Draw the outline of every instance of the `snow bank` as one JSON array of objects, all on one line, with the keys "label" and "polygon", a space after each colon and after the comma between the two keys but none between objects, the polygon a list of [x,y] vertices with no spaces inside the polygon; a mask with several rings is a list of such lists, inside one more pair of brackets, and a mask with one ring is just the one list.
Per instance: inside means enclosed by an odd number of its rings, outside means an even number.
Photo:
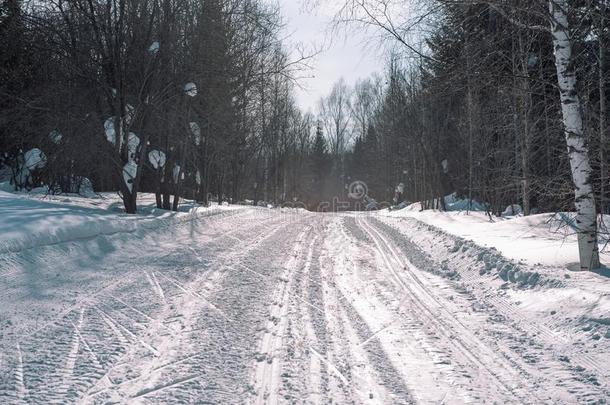
[{"label": "snow bank", "polygon": [[[496,248],[507,258],[532,264],[541,264],[546,266],[565,267],[578,262],[577,238],[574,229],[565,221],[574,214],[541,214],[524,217],[502,218],[493,217],[493,223],[484,212],[472,212],[468,215],[464,212],[442,212],[433,210],[419,211],[408,207],[404,210],[388,212],[381,212],[377,215],[393,217],[411,217],[438,228],[450,234],[471,240],[480,246]],[[601,255],[602,262],[610,264],[610,252],[607,248]],[[607,242],[603,236],[600,245],[600,251],[604,248]],[[610,215],[604,219],[604,223],[610,223]]]},{"label": "snow bank", "polygon": [[10,251],[17,251],[41,245],[46,245],[58,243],[69,240],[74,240],[92,237],[101,234],[108,234],[135,230],[135,222],[126,218],[120,218],[110,212],[100,209],[75,207],[40,201],[0,191],[0,253]]},{"label": "snow bank", "polygon": [[121,213],[121,203],[118,196],[106,194],[103,199],[92,199],[74,196],[49,196],[42,200],[40,195],[14,194],[0,191],[0,253],[12,251],[14,252],[39,246],[48,245],[118,233],[130,233],[143,229],[150,229],[200,216],[214,215],[222,211],[238,209],[237,207],[221,207],[205,208],[191,202],[182,205],[182,212],[170,212],[154,208],[154,195],[148,195],[138,204],[142,215],[126,215]]},{"label": "snow bank", "polygon": [[[509,260],[492,247],[482,247],[485,243],[469,241],[431,225],[415,220],[415,215],[378,216],[374,218],[387,225],[385,233],[394,239],[410,261],[421,270],[455,281],[462,294],[469,296],[474,312],[483,312],[494,308],[488,320],[495,324],[517,324],[522,332],[528,329],[553,344],[558,342],[565,350],[560,360],[578,365],[582,364],[582,353],[598,356],[599,365],[605,364],[610,342],[610,285],[605,278],[592,272],[572,272],[564,267],[544,266]],[[436,223],[450,224],[456,229],[468,229],[476,225],[484,217],[445,214],[440,222],[436,216]],[[523,229],[526,223],[536,224],[540,218],[520,218],[516,220],[506,220],[495,224],[506,229]],[[544,233],[539,226],[529,226],[532,230],[526,243],[537,243]],[[523,334],[514,344],[527,350],[530,344]],[[426,222],[431,222],[431,214]],[[550,215],[553,221],[558,218]]]}]

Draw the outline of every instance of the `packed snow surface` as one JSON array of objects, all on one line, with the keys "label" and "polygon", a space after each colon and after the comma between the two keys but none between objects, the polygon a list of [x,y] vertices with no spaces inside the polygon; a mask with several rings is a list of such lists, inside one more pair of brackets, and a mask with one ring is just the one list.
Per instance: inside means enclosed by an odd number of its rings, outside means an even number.
[{"label": "packed snow surface", "polygon": [[505,282],[486,268],[508,262],[499,253],[466,241],[412,217],[363,213],[315,214],[299,210],[232,206],[200,208],[189,202],[184,213],[166,213],[152,208],[154,196],[145,196],[138,216],[121,215],[118,198],[106,194],[95,200],[70,196],[46,197],[0,193],[0,334],[0,403],[170,403],[261,404],[324,403],[367,404],[592,403],[608,399],[610,347],[609,281],[594,274],[565,271],[545,272],[530,285]]}]

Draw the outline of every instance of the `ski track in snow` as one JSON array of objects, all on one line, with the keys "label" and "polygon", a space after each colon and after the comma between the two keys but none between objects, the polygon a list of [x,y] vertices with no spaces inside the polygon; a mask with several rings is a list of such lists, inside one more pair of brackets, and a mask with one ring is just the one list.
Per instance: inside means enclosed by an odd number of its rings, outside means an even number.
[{"label": "ski track in snow", "polygon": [[[179,222],[158,233],[106,235],[84,241],[73,241],[0,255],[0,298],[7,306],[0,309],[0,322],[6,323],[0,346],[0,403],[241,403],[264,404],[305,403],[427,404],[498,403],[573,403],[594,402],[608,397],[608,369],[602,358],[571,346],[570,335],[556,331],[553,325],[531,320],[502,295],[488,296],[426,270],[439,266],[404,235],[380,220],[359,214],[325,215],[286,211],[247,209],[229,215]],[[465,270],[460,273],[464,280],[476,285],[476,274]],[[572,363],[560,360],[568,354]]]}]

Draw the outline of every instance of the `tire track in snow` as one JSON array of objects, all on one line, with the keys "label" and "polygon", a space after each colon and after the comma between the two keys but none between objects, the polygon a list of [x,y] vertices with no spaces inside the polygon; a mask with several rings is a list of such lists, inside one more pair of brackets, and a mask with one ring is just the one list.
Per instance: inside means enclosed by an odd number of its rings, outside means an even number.
[{"label": "tire track in snow", "polygon": [[[391,342],[391,346],[383,345],[379,337],[400,323],[404,324],[405,319],[390,311],[394,319],[386,320],[388,316],[384,307],[389,304],[378,301],[375,297],[379,293],[376,288],[377,280],[369,273],[362,275],[356,272],[356,264],[351,261],[355,256],[354,249],[360,250],[359,246],[355,248],[350,245],[354,238],[347,234],[342,218],[338,218],[330,232],[326,245],[329,252],[326,280],[334,296],[332,303],[341,320],[333,323],[341,323],[348,332],[345,338],[349,343],[348,349],[354,359],[351,372],[356,395],[360,396],[360,402],[377,403],[392,403],[401,404],[417,402],[410,388],[406,383],[405,378],[412,370],[401,369],[400,358],[395,355],[409,356],[410,347]],[[411,361],[422,361],[415,357],[407,357]],[[424,398],[422,402],[430,402],[430,398]],[[409,339],[413,336],[406,333],[405,338]],[[359,231],[360,236],[364,236],[363,232]],[[394,352],[388,352],[389,347]],[[419,369],[423,373],[428,371]],[[431,391],[437,387],[430,387]],[[364,285],[367,289],[361,290]]]},{"label": "tire track in snow", "polygon": [[[430,322],[438,323],[442,325],[439,329],[446,337],[446,331],[453,329],[440,321],[439,313],[433,314],[429,308],[425,306],[426,297],[422,294],[416,294],[411,284],[406,284],[397,273],[392,262],[392,259],[400,263],[401,261],[386,240],[375,230],[366,223],[366,219],[358,218],[357,222],[369,236],[375,245],[384,262],[385,266],[391,273],[394,279],[401,289],[405,291],[412,304],[411,309],[418,309],[419,314],[425,318]],[[498,376],[479,360],[474,353],[464,346],[463,342],[459,342],[453,338],[458,338],[455,334],[447,337],[459,351],[463,353],[466,359],[478,368],[486,370],[493,378],[499,386],[512,395],[514,394],[510,387],[506,386]],[[425,290],[422,284],[414,280],[416,285]],[[400,266],[401,269],[406,269],[408,266]],[[442,308],[439,304],[438,309]],[[391,259],[389,255],[393,255]]]},{"label": "tire track in snow", "polygon": [[225,319],[230,322],[234,322],[234,320],[228,317],[223,311],[200,294],[187,288],[175,280],[167,276],[160,272],[160,276],[168,281],[174,285],[186,294],[198,299],[207,304],[211,308],[220,314]]},{"label": "tire track in snow", "polygon": [[[496,351],[528,380],[536,382],[536,386],[546,385],[555,388],[549,392],[560,391],[564,393],[562,397],[577,397],[579,401],[594,401],[609,395],[607,380],[608,371],[588,353],[583,353],[579,348],[574,346],[572,339],[525,315],[520,308],[500,294],[489,294],[484,286],[486,280],[481,278],[476,266],[460,269],[461,279],[482,288],[471,288],[468,293],[471,298],[485,304],[487,312],[500,316],[507,321],[492,324],[497,331],[487,342]],[[407,234],[373,217],[373,222],[378,224],[390,238],[399,233],[402,243],[398,244],[408,253],[410,245],[414,245]],[[409,220],[417,232],[423,229],[448,239],[455,244],[456,239],[435,228],[414,220]],[[561,355],[569,353],[569,362]],[[600,381],[596,378],[600,376],[607,379]],[[589,374],[591,369],[595,375]],[[583,364],[588,369],[582,369]]]},{"label": "tire track in snow", "polygon": [[27,394],[27,390],[25,386],[24,379],[24,368],[23,355],[21,349],[20,343],[17,343],[17,367],[15,371],[15,375],[16,387],[17,398],[22,401],[26,400]]},{"label": "tire track in snow", "polygon": [[[212,272],[206,270],[202,277],[196,277],[186,282],[167,276],[182,286],[182,290],[164,278],[165,273],[160,273],[160,277],[182,294],[172,296],[171,305],[166,306],[160,318],[178,320],[177,325],[174,329],[178,332],[178,336],[157,336],[155,347],[164,349],[158,358],[142,358],[143,364],[135,363],[136,369],[132,371],[133,377],[124,381],[109,385],[100,379],[100,384],[90,388],[83,402],[98,402],[105,398],[121,398],[125,400],[147,389],[146,397],[153,397],[155,401],[166,402],[158,398],[174,398],[171,402],[177,402],[176,395],[183,398],[184,393],[193,388],[202,389],[204,380],[213,377],[208,373],[203,371],[212,365],[204,358],[210,349],[206,336],[212,331],[209,327],[199,329],[195,315],[222,327],[227,334],[240,333],[236,329],[239,324],[233,326],[223,317],[210,317],[203,308],[211,308],[208,304],[197,298],[199,287],[216,274],[223,275],[227,262],[239,260],[252,249],[261,249],[263,242],[280,231],[287,223],[276,218],[271,221],[261,221],[241,230],[249,241],[240,245],[231,247],[230,251],[225,250],[218,255],[217,263],[224,263]],[[189,305],[195,302],[194,313],[181,315],[185,302]],[[132,362],[141,356],[132,349],[123,356]],[[210,296],[208,300],[226,314],[225,309],[212,302],[216,299]],[[183,375],[196,376],[182,382]],[[216,286],[223,280],[215,279],[212,286]],[[251,230],[261,227],[266,230],[259,232]],[[215,294],[223,294],[216,287]],[[178,356],[191,350],[195,352]],[[155,387],[164,387],[156,391]],[[176,275],[184,273],[178,271]]]},{"label": "tire track in snow", "polygon": [[65,364],[62,369],[60,369],[58,373],[61,380],[58,392],[58,395],[62,396],[66,395],[71,383],[71,380],[73,376],[81,341],[79,329],[82,326],[84,318],[84,308],[81,308],[80,314],[78,319],[77,324],[71,323],[74,327],[72,338],[72,342],[70,350],[67,355],[65,360]]},{"label": "tire track in snow", "polygon": [[346,387],[349,385],[349,381],[347,379],[335,365],[324,356],[317,352],[314,348],[310,346],[309,348],[315,356],[319,358],[322,362],[326,364],[329,369],[341,380]]},{"label": "tire track in snow", "polygon": [[94,367],[99,370],[102,370],[103,368],[99,359],[95,352],[93,351],[88,343],[82,335],[79,329],[80,329],[77,325],[72,322],[71,323],[73,326],[75,331],[79,338],[81,343],[85,349],[89,354],[94,364]]},{"label": "tire track in snow", "polygon": [[[66,309],[53,314],[53,318],[34,329],[31,335],[26,337],[28,353],[32,353],[27,364],[22,360],[22,379],[27,386],[33,402],[71,402],[101,379],[110,382],[109,376],[103,373],[110,366],[116,365],[133,346],[144,347],[135,337],[148,331],[151,326],[164,328],[163,332],[170,330],[164,325],[156,325],[150,319],[157,319],[157,311],[163,308],[157,305],[159,295],[154,291],[143,289],[138,277],[151,266],[150,259],[159,253],[159,249],[154,249],[138,265],[125,268],[129,263],[122,256],[118,266],[125,271],[115,271],[118,277],[108,278],[111,283],[104,283],[91,293],[79,294]],[[61,375],[66,373],[73,361],[67,362],[62,356],[74,349],[76,340],[74,334],[78,335],[79,348],[74,363],[73,378],[68,378],[69,391],[54,384],[48,385],[45,381],[64,381]],[[258,214],[255,221],[248,221],[249,226],[240,228],[249,231],[276,221],[273,215],[262,217]],[[226,230],[230,232],[239,230],[236,221],[228,222],[214,230],[204,229],[204,233],[213,234]],[[90,312],[85,312],[85,319],[76,331],[75,326],[79,324],[79,311],[91,307],[98,316],[90,317]],[[233,239],[218,237],[208,245],[217,246],[230,246]],[[0,393],[0,401],[18,393],[14,383],[12,388]],[[17,360],[11,364],[3,363],[1,367],[13,372],[17,371]],[[95,311],[96,305],[105,311],[111,320]],[[66,266],[77,265],[75,259],[64,262]],[[181,236],[185,230],[184,226],[176,230]],[[38,263],[38,259],[28,258],[29,262]],[[116,317],[121,318],[124,324],[117,322]],[[108,269],[103,269],[99,274],[105,274]],[[188,259],[183,255],[179,260]],[[146,279],[142,277],[142,281],[146,284]],[[156,277],[152,276],[153,284]],[[254,217],[250,214],[244,217]],[[180,243],[176,240],[171,243]]]},{"label": "tire track in snow", "polygon": [[[182,367],[181,374],[199,370],[203,372],[200,377],[188,380],[189,387],[183,387],[183,383],[172,385],[169,391],[165,389],[159,391],[155,391],[156,395],[155,400],[163,402],[172,398],[171,401],[176,402],[180,398],[188,398],[194,395],[187,390],[194,388],[193,384],[200,386],[203,384],[202,378],[211,379],[216,384],[221,384],[221,381],[227,380],[223,385],[225,388],[230,386],[225,384],[232,384],[233,372],[218,374],[225,367],[209,369],[215,364],[216,359],[200,360],[206,354],[203,352],[191,359],[187,358],[182,363]],[[242,247],[239,252],[236,250],[233,260],[239,260],[240,256],[248,255],[249,251],[260,250],[264,247],[263,242],[270,243],[270,238],[275,236],[289,224],[283,222],[267,229],[268,231],[255,238],[247,248]],[[231,351],[238,350],[243,352],[243,346],[238,342],[251,335],[240,330],[243,326],[245,313],[240,313],[241,321],[235,324],[235,328],[230,328],[225,331],[229,336],[219,337],[222,343],[216,343],[223,345],[230,344]],[[215,394],[223,396],[236,394],[217,390],[214,390],[199,398],[215,398]],[[250,288],[255,288],[257,294],[261,294],[258,286],[261,278],[258,274],[255,281],[249,282]],[[196,344],[199,347],[205,347],[211,343],[199,339]],[[166,384],[161,379],[156,383],[152,384],[152,388]],[[225,294],[235,295],[235,291],[225,291]],[[233,337],[230,343],[225,341],[231,334]],[[200,319],[209,322],[209,318],[204,316]],[[207,330],[212,331],[216,327],[208,327]],[[211,402],[218,402],[218,400],[207,399]],[[274,248],[277,248],[277,241],[274,241]],[[230,272],[229,275],[238,275],[234,272]],[[226,400],[220,402],[234,402],[231,400]],[[170,375],[175,376],[176,372],[171,372]],[[176,377],[171,377],[167,376],[166,378],[174,379]],[[275,278],[268,275],[269,279]],[[252,276],[247,276],[250,281]],[[229,284],[234,285],[233,280]],[[191,346],[190,342],[185,346]],[[248,274],[249,273],[242,272],[241,274]],[[204,373],[203,370],[209,370]],[[221,267],[223,270],[226,266]],[[253,301],[250,306],[254,305]],[[235,298],[239,297],[239,293]]]},{"label": "tire track in snow", "polygon": [[[480,403],[484,398],[472,398],[476,391],[472,390],[471,376],[455,367],[448,350],[438,343],[439,338],[436,330],[423,321],[421,317],[408,306],[408,299],[395,281],[383,272],[384,264],[374,267],[376,250],[371,239],[357,224],[354,216],[344,216],[332,244],[337,245],[336,263],[337,273],[343,296],[339,301],[345,304],[344,309],[351,319],[360,338],[358,346],[362,345],[370,359],[370,364],[374,366],[376,374],[385,379],[384,385],[398,387],[405,386],[402,391],[411,394],[406,396],[406,400],[389,392],[386,402],[393,402],[439,403],[447,393],[451,393],[452,400],[456,403]],[[373,340],[368,340],[378,331]],[[395,392],[401,391],[395,388]]]},{"label": "tire track in snow", "polygon": [[302,249],[295,257],[293,252],[294,269],[291,274],[291,278],[284,278],[285,282],[290,284],[290,289],[286,294],[286,299],[281,308],[286,310],[285,323],[285,331],[283,335],[280,367],[276,373],[280,373],[281,385],[278,391],[272,390],[267,397],[264,392],[261,399],[260,393],[255,403],[259,404],[306,401],[310,403],[321,403],[322,399],[321,379],[322,363],[319,358],[312,356],[309,347],[316,337],[311,331],[310,324],[308,306],[303,302],[304,298],[302,294],[306,291],[306,285],[309,269],[311,267],[314,254],[314,245],[318,237],[319,227],[314,223],[308,243],[302,243]]},{"label": "tire track in snow", "polygon": [[166,304],[167,302],[164,292],[155,276],[154,277],[154,272],[149,273],[148,271],[144,271],[144,273],[147,279],[153,290],[156,294],[158,294],[162,301]]},{"label": "tire track in snow", "polygon": [[[216,241],[228,238],[233,234],[240,231],[240,227],[235,225],[241,220],[250,218],[246,223],[251,223],[253,227],[274,220],[273,214],[263,218],[258,214],[245,209],[241,209],[224,213],[195,217],[202,227],[206,224],[205,231],[200,234],[204,236],[215,236]],[[114,289],[127,282],[131,282],[133,271],[117,272],[113,278],[101,288],[97,288],[90,293],[80,294],[78,298],[64,309],[53,315],[52,319],[41,323],[31,330],[27,330],[28,336],[37,335],[60,324],[64,318],[80,308],[90,306],[95,302],[99,295],[108,290]],[[45,267],[50,262],[61,262],[63,267],[68,268],[80,266],[81,257],[68,251],[49,251],[49,246],[41,246],[36,249],[44,252],[44,262],[37,262],[36,256],[29,254],[24,256],[22,252],[13,253],[7,258],[4,254],[0,254],[0,261],[10,260],[8,268],[33,267]],[[0,287],[0,301],[7,298],[4,292],[10,286],[17,283],[4,279],[5,283]],[[169,225],[174,225],[175,230],[179,230],[181,226],[186,226],[195,219],[182,219],[173,223],[170,220]],[[15,278],[23,276],[23,270],[16,270],[9,274],[15,274]],[[131,241],[139,241],[134,236]],[[52,259],[48,258],[49,253],[53,255]],[[174,254],[173,250],[165,256]],[[144,264],[151,258],[146,257]],[[0,265],[0,269],[4,269],[5,265]],[[155,260],[159,260],[158,256]]]},{"label": "tire track in snow", "polygon": [[147,343],[134,333],[124,326],[114,318],[98,307],[94,308],[102,315],[109,325],[118,336],[123,336],[124,341],[128,342],[122,333],[123,332],[136,341],[140,343],[140,345],[152,353],[153,355],[158,356],[159,351]]},{"label": "tire track in snow", "polygon": [[[287,315],[289,304],[289,299],[292,288],[292,274],[300,262],[303,251],[303,243],[306,235],[311,232],[311,228],[307,227],[299,234],[291,252],[291,256],[276,284],[271,300],[272,304],[269,308],[269,320],[267,324],[266,331],[259,342],[259,357],[255,366],[251,382],[255,395],[254,404],[276,404],[280,402],[279,390],[280,390],[281,351],[283,347],[283,341],[287,326]],[[260,277],[267,277],[260,273],[253,272]]]},{"label": "tire track in snow", "polygon": [[[494,381],[494,385],[504,391],[507,399],[517,397],[524,401],[532,396],[537,397],[539,393],[519,371],[513,369],[511,364],[502,357],[498,356],[469,331],[460,321],[455,318],[422,282],[415,273],[414,266],[405,259],[401,258],[394,248],[379,231],[374,228],[364,219],[358,217],[358,222],[372,239],[387,268],[397,283],[410,299],[412,309],[417,310],[421,317],[432,325],[437,325],[437,330],[444,339],[445,343],[452,347],[462,355],[464,360],[471,364],[470,370],[481,370]],[[407,283],[395,269],[400,268],[411,282]],[[508,385],[508,381],[520,381],[519,387]],[[509,374],[505,375],[498,374],[501,370]],[[547,398],[539,398],[541,402]],[[526,387],[527,393],[522,391]],[[504,364],[500,368],[499,364]]]}]

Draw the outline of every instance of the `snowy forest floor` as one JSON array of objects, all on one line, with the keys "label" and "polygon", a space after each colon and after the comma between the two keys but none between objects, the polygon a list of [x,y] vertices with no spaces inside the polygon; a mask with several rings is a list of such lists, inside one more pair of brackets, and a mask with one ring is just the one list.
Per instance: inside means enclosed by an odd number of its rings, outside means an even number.
[{"label": "snowy forest floor", "polygon": [[240,207],[205,208],[170,214],[147,209],[139,217],[118,214],[112,199],[93,200],[70,198],[48,202],[0,192],[0,403],[9,403],[270,403],[568,403],[601,402],[610,397],[610,280],[595,274],[571,272],[562,264],[526,260],[497,249],[414,216],[386,214],[312,214],[303,211]]}]

